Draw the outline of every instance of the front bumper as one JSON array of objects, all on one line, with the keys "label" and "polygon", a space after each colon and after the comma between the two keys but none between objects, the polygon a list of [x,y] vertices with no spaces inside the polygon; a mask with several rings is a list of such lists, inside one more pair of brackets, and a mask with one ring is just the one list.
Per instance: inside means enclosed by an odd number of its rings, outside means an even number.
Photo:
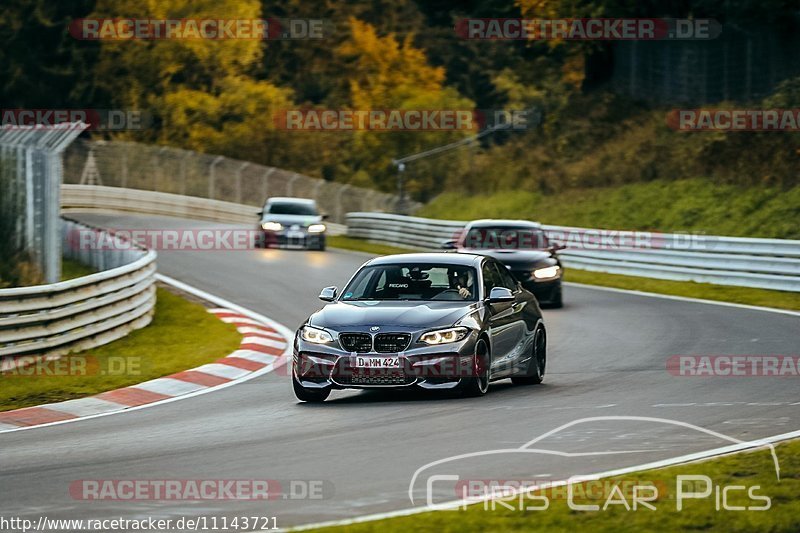
[{"label": "front bumper", "polygon": [[548,304],[556,302],[561,291],[561,279],[558,278],[551,281],[537,282],[530,281],[522,283],[523,287],[535,295],[540,304]]},{"label": "front bumper", "polygon": [[284,229],[276,232],[259,229],[262,233],[262,240],[264,247],[309,248],[322,246],[325,242],[325,232],[315,233],[310,233],[305,229],[292,230],[288,229]]},{"label": "front bumper", "polygon": [[[323,389],[327,388],[344,389],[394,388],[453,389],[473,374],[475,345],[478,336],[473,333],[462,341],[438,346],[416,345],[400,353],[352,353],[344,351],[338,346],[312,344],[296,339],[293,360],[293,379],[307,389]],[[382,359],[398,357],[399,367],[383,368],[360,368],[356,364],[357,357]]]}]

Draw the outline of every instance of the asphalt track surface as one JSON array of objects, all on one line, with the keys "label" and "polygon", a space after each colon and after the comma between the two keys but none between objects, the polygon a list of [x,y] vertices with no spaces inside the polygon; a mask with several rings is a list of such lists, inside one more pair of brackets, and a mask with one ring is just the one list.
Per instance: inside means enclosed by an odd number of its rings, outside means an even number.
[{"label": "asphalt track surface", "polygon": [[[789,377],[675,377],[665,370],[667,357],[680,354],[798,354],[800,319],[796,316],[573,287],[566,288],[564,309],[544,311],[548,335],[548,368],[544,385],[517,388],[506,381],[496,382],[484,398],[456,399],[429,394],[386,392],[336,392],[321,406],[296,402],[286,372],[276,372],[224,390],[147,409],[51,427],[0,434],[0,515],[36,518],[124,518],[200,516],[275,516],[282,527],[402,509],[424,504],[426,471],[414,490],[416,502],[409,501],[409,483],[414,472],[427,463],[455,455],[502,448],[516,448],[539,435],[574,420],[600,416],[656,417],[689,423],[746,441],[800,429],[800,380]],[[369,255],[335,250],[324,252],[260,250],[233,252],[159,252],[159,271],[274,319],[293,329],[322,304],[316,297],[321,286],[342,285]],[[685,427],[645,421],[598,421],[579,424],[537,443],[537,447],[577,453],[619,451],[627,453],[567,457],[537,454],[504,453],[455,461],[436,471],[471,479],[558,479],[634,465],[722,446],[730,443]],[[69,496],[70,482],[88,479],[265,479],[324,481],[322,498],[282,498],[272,501],[81,501]],[[221,225],[160,217],[85,215],[78,218],[97,225],[121,228],[207,228]],[[434,485],[436,502],[456,499],[453,487]]]}]

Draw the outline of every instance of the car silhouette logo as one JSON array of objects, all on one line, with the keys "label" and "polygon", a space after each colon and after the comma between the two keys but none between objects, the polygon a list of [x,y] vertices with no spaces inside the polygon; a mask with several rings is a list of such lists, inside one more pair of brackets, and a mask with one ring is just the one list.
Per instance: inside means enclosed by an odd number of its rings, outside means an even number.
[{"label": "car silhouette logo", "polygon": [[380,327],[378,326],[374,326],[370,328],[370,331],[376,332],[380,330]]}]

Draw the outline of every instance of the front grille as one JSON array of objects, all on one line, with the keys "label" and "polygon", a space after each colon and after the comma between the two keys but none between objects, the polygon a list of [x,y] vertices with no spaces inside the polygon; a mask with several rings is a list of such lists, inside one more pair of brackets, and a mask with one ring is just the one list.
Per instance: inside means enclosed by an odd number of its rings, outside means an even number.
[{"label": "front grille", "polygon": [[339,335],[339,340],[343,348],[349,352],[364,353],[370,352],[372,349],[372,338],[370,334],[364,333],[343,333]]},{"label": "front grille", "polygon": [[416,378],[407,367],[395,368],[388,368],[368,369],[351,367],[349,357],[341,357],[334,368],[331,377],[338,383],[345,386],[400,386],[412,384]]},{"label": "front grille", "polygon": [[408,346],[411,339],[411,335],[406,333],[382,333],[375,336],[374,347],[375,351],[381,353],[398,353],[404,351]]}]

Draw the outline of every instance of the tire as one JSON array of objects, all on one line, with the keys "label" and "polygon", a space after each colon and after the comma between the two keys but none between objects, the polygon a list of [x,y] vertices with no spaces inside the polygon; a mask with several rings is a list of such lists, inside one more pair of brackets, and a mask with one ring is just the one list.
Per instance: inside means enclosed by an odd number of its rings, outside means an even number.
[{"label": "tire", "polygon": [[539,327],[535,333],[533,351],[533,356],[530,361],[528,370],[526,375],[513,377],[511,379],[512,383],[516,385],[534,385],[539,384],[543,381],[546,369],[546,334],[543,328]]},{"label": "tire", "polygon": [[476,344],[474,360],[472,371],[475,376],[466,378],[461,389],[461,395],[465,397],[477,397],[485,395],[488,392],[490,377],[491,358],[488,347],[484,339],[479,339]]},{"label": "tire", "polygon": [[294,393],[298,400],[310,403],[321,403],[325,401],[330,394],[331,390],[330,388],[319,391],[308,389],[299,384],[293,376],[292,380]]}]

